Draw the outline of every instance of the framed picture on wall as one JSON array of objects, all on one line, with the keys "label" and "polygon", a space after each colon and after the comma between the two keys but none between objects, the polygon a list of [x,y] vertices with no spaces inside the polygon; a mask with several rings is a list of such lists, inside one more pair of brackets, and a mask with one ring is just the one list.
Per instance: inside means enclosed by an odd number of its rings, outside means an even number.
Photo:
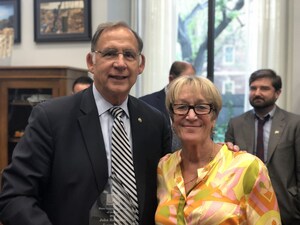
[{"label": "framed picture on wall", "polygon": [[67,0],[63,1],[55,0],[34,0],[34,38],[35,42],[58,42],[81,41],[91,41],[91,0]]},{"label": "framed picture on wall", "polygon": [[8,32],[6,31],[13,28],[14,38],[14,43],[20,43],[21,39],[20,28],[20,0],[0,0],[0,33],[3,32]]}]

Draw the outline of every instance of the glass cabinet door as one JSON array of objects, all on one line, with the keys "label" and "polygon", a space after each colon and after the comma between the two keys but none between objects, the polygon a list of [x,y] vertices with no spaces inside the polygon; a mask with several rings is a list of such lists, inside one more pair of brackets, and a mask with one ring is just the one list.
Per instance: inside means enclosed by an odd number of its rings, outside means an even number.
[{"label": "glass cabinet door", "polygon": [[50,88],[33,89],[23,88],[9,88],[8,91],[8,133],[8,162],[10,162],[11,157],[13,149],[20,139],[24,134],[25,128],[28,122],[28,119],[32,109],[35,105],[52,97],[52,89]]}]

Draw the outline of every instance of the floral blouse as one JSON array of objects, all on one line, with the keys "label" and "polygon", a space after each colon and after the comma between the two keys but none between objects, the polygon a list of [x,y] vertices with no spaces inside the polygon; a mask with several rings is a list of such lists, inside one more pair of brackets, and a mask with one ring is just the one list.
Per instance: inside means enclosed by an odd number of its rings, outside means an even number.
[{"label": "floral blouse", "polygon": [[158,167],[158,189],[157,194],[159,203],[155,216],[156,225],[184,225],[182,224],[194,225],[199,224],[204,225],[247,224],[268,225],[277,225],[281,223],[278,205],[274,190],[273,190],[266,166],[255,156],[245,152],[230,152],[225,144],[213,160],[206,167],[198,169],[198,178],[192,190],[186,193],[183,179],[180,167],[181,157],[181,150],[165,156],[160,160]]}]

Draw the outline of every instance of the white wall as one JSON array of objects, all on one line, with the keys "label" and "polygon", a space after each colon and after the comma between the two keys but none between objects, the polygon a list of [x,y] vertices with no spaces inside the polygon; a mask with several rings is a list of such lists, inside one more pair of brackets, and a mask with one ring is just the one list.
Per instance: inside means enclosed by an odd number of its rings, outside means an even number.
[{"label": "white wall", "polygon": [[293,67],[292,72],[293,75],[292,80],[292,92],[290,97],[291,105],[291,111],[297,114],[300,114],[300,90],[299,92],[300,84],[300,12],[300,1],[298,0],[294,0],[294,21],[293,25],[294,29],[293,38],[293,50],[292,63]]},{"label": "white wall", "polygon": [[[33,0],[21,1],[21,43],[14,45],[11,62],[10,66],[41,66],[45,65],[62,66],[69,66],[79,68],[86,68],[85,58],[90,49],[90,42],[76,42],[34,43],[34,19]],[[94,32],[99,23],[105,22],[108,20],[112,21],[123,20],[129,23],[130,13],[130,0],[91,0],[92,8],[92,31]]]}]

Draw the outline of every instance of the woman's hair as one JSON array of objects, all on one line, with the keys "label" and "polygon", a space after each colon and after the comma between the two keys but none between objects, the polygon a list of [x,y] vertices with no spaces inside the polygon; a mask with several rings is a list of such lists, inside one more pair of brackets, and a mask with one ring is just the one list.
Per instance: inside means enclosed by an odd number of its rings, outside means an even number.
[{"label": "woman's hair", "polygon": [[216,119],[217,118],[222,107],[222,98],[216,86],[208,79],[203,77],[191,76],[182,76],[172,81],[169,87],[169,89],[166,96],[166,106],[172,119],[173,119],[173,105],[176,101],[183,87],[188,86],[189,88],[195,95],[199,94],[203,95],[203,96],[208,103],[211,104],[213,109],[211,113],[213,113],[212,119]]}]

